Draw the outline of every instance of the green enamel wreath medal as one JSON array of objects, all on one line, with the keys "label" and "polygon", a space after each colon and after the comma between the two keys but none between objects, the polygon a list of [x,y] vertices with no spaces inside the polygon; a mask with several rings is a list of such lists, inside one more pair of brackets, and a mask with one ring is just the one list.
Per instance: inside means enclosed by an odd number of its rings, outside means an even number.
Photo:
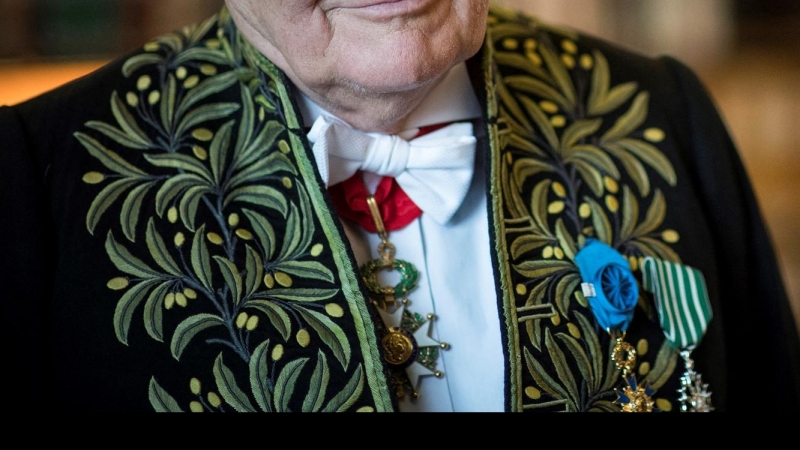
[{"label": "green enamel wreath medal", "polygon": [[[419,277],[419,273],[412,263],[395,258],[396,249],[390,242],[374,196],[368,195],[367,202],[381,242],[376,249],[380,258],[365,263],[361,268],[362,278],[381,317],[383,324],[381,344],[384,354],[384,358],[391,370],[390,382],[398,399],[403,399],[408,392],[413,399],[419,396],[417,387],[421,377],[432,376],[440,378],[445,375],[437,369],[439,350],[449,349],[449,344],[437,341],[430,337],[431,325],[435,317],[432,313],[425,316],[409,311],[407,294],[416,288]],[[397,273],[401,278],[396,286],[383,286],[379,280],[379,274],[384,271]]]}]

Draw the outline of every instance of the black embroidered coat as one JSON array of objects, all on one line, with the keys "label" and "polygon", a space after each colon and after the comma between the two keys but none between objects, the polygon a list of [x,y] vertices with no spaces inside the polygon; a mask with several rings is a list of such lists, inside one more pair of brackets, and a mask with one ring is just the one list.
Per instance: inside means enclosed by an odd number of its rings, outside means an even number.
[{"label": "black embroidered coat", "polygon": [[[0,225],[4,242],[0,262],[5,401],[7,409],[39,411],[390,411],[397,408],[382,356],[377,322],[349,246],[317,171],[286,76],[242,39],[225,10],[205,22],[159,39],[85,77],[19,105],[0,108]],[[716,410],[798,410],[800,402],[800,354],[798,336],[770,242],[742,164],[717,111],[695,75],[671,57],[645,58],[588,36],[542,24],[529,17],[492,10],[484,48],[467,63],[485,114],[478,124],[479,151],[486,173],[496,298],[464,300],[495,302],[502,325],[506,411],[619,411],[623,378],[611,359],[612,339],[597,323],[580,288],[580,276],[573,258],[589,237],[603,241],[623,254],[640,282],[642,259],[649,256],[697,267],[705,277],[714,314],[708,330],[692,356]],[[626,340],[637,349],[636,379],[650,388],[656,409],[679,412],[683,362],[661,330],[652,294],[642,291]]]}]

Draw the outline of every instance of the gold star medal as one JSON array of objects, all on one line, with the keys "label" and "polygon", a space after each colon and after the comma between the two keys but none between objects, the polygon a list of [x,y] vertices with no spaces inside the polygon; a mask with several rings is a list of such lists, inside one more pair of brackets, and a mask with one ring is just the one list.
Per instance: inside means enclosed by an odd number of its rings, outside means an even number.
[{"label": "gold star medal", "polygon": [[[362,278],[382,319],[383,325],[381,344],[386,362],[391,370],[391,384],[398,399],[403,399],[408,392],[413,399],[419,396],[417,388],[421,377],[432,376],[439,378],[445,376],[437,367],[439,351],[449,349],[449,344],[437,341],[430,336],[432,321],[436,318],[432,313],[424,317],[409,310],[410,301],[406,295],[416,288],[420,273],[411,263],[395,258],[396,249],[390,242],[375,199],[370,195],[366,200],[381,241],[377,249],[380,258],[368,262],[361,267]],[[382,271],[395,272],[400,275],[400,280],[396,286],[383,286],[377,277]]]}]

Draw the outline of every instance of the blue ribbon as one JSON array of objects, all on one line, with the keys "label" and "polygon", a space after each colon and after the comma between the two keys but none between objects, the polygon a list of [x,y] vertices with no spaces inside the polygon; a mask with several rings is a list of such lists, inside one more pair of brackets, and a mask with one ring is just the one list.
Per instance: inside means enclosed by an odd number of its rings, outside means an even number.
[{"label": "blue ribbon", "polygon": [[586,245],[581,249],[575,257],[583,282],[594,286],[595,295],[587,299],[600,326],[607,330],[626,331],[632,319],[639,295],[638,286],[628,262],[619,252],[608,245],[595,239],[587,239]]}]

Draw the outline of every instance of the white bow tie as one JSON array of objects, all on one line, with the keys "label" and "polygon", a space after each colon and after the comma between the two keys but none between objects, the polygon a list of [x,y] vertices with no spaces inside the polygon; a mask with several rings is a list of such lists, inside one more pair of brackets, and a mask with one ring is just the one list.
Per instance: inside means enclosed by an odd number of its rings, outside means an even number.
[{"label": "white bow tie", "polygon": [[471,123],[454,123],[410,141],[405,140],[397,136],[374,133],[365,133],[355,129],[341,120],[323,115],[316,120],[308,134],[321,175],[327,186],[332,186],[353,176],[358,170],[393,177],[405,192],[424,213],[429,215],[439,224],[446,224],[459,208],[467,194],[473,176],[476,144]]}]

